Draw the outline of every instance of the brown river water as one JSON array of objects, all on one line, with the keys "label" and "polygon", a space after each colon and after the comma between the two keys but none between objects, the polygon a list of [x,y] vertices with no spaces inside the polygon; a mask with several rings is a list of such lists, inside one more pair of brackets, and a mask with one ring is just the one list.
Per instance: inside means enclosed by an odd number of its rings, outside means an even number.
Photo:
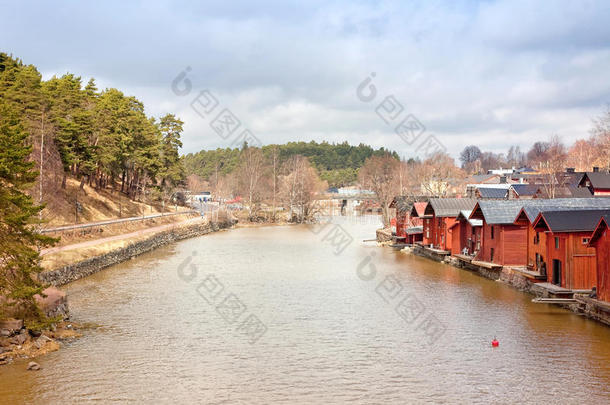
[{"label": "brown river water", "polygon": [[[531,296],[462,270],[362,241],[373,237],[379,219],[370,217],[357,219],[337,218],[327,227],[286,226],[230,230],[170,245],[67,285],[73,320],[101,324],[78,340],[63,345],[62,349],[37,360],[44,369],[37,372],[25,371],[27,360],[0,367],[0,403],[114,403],[309,404],[516,403],[610,403],[610,329],[557,307],[531,303]],[[494,335],[500,342],[498,349],[490,346]]]}]

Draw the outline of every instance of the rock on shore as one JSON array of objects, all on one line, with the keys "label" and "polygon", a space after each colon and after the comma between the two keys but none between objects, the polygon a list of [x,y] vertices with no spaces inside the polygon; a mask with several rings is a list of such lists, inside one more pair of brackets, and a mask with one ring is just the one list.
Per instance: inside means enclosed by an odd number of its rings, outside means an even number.
[{"label": "rock on shore", "polygon": [[40,333],[33,334],[24,327],[17,330],[12,329],[9,336],[0,337],[0,365],[9,363],[16,358],[34,358],[60,349],[60,341],[70,339],[81,337],[83,335],[77,331],[83,327],[73,322],[61,321],[52,330],[47,330]]},{"label": "rock on shore", "polygon": [[59,316],[63,319],[67,319],[69,316],[69,310],[67,297],[65,292],[58,289],[58,288],[51,286],[42,291],[44,296],[36,295],[35,297],[36,301],[47,317],[54,318]]}]

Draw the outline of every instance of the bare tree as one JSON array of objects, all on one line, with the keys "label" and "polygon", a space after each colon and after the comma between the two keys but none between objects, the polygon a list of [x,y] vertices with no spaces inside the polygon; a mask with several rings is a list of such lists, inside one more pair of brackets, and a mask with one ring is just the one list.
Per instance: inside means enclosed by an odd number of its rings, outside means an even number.
[{"label": "bare tree", "polygon": [[192,191],[201,191],[208,190],[209,188],[209,182],[201,177],[195,174],[190,174],[187,178],[186,180],[187,184],[187,188]]},{"label": "bare tree", "polygon": [[293,155],[283,164],[282,169],[284,175],[280,177],[280,194],[290,211],[292,221],[297,222],[305,222],[310,220],[316,212],[316,195],[327,188],[327,183],[319,178],[317,172],[311,165],[309,161],[306,157],[299,155]]},{"label": "bare tree", "polygon": [[527,156],[528,164],[532,166],[537,166],[540,162],[544,162],[549,159],[547,155],[550,145],[548,142],[542,142],[538,141],[533,144],[532,148],[528,151]]},{"label": "bare tree", "polygon": [[396,175],[400,169],[400,162],[388,154],[381,156],[373,156],[367,159],[362,167],[359,171],[359,180],[362,186],[368,188],[375,193],[377,202],[380,204],[382,211],[382,218],[384,226],[389,226],[390,222],[389,205],[394,197],[399,191],[400,186]]},{"label": "bare tree", "polygon": [[577,140],[568,151],[567,163],[566,161],[567,166],[575,168],[578,171],[590,171],[593,166],[598,153],[598,151],[595,145],[594,138],[588,140],[582,139]]},{"label": "bare tree", "polygon": [[399,195],[408,195],[411,189],[410,186],[410,180],[409,171],[411,170],[412,162],[408,162],[403,159],[400,162],[398,169],[398,187],[397,191]]},{"label": "bare tree", "polygon": [[491,169],[496,169],[500,167],[504,167],[508,166],[506,159],[503,154],[498,154],[491,152],[483,152],[480,157],[481,167],[482,171],[486,172]]},{"label": "bare tree", "polygon": [[253,219],[258,209],[259,204],[261,200],[261,181],[264,171],[264,158],[262,152],[259,148],[251,147],[245,147],[241,153],[241,163],[239,167],[238,174],[239,189],[247,199],[248,205],[248,210],[249,218]]},{"label": "bare tree", "polygon": [[592,139],[597,153],[594,162],[595,165],[610,170],[610,105],[606,111],[598,118],[593,121],[594,126],[592,132]]},{"label": "bare tree", "polygon": [[479,161],[481,157],[482,153],[478,147],[474,145],[469,145],[471,146],[466,146],[460,154],[460,160],[462,163],[462,168],[468,172],[472,174],[475,166],[475,162]]},{"label": "bare tree", "polygon": [[416,170],[416,176],[419,181],[422,193],[430,196],[445,197],[449,195],[451,190],[450,186],[452,181],[463,178],[464,174],[459,168],[455,166],[454,160],[447,153],[436,153],[424,161]]},{"label": "bare tree", "polygon": [[276,219],[276,204],[277,190],[278,168],[279,163],[278,158],[278,150],[277,145],[274,145],[271,154],[271,161],[270,168],[271,166],[272,186],[272,219],[275,223]]},{"label": "bare tree", "polygon": [[525,154],[521,150],[519,146],[511,146],[507,152],[506,163],[510,166],[518,167],[522,167],[526,164],[525,159]]},{"label": "bare tree", "polygon": [[565,186],[565,177],[561,175],[565,167],[567,159],[567,154],[565,146],[557,135],[553,135],[547,144],[548,146],[545,152],[546,159],[542,161],[538,164],[539,170],[544,179],[543,187],[547,196],[550,198],[555,198],[558,189]]},{"label": "bare tree", "polygon": [[214,188],[214,192],[215,198],[221,199],[231,199],[239,195],[239,183],[237,178],[236,173],[228,173],[230,174],[219,176],[217,180]]}]

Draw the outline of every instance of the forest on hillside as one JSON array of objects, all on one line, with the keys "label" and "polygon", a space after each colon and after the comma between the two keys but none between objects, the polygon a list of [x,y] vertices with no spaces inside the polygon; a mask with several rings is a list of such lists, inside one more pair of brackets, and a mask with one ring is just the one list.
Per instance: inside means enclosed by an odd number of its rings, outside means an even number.
[{"label": "forest on hillside", "polygon": [[27,142],[33,150],[30,155],[40,176],[32,191],[37,202],[44,203],[59,190],[65,189],[67,180],[73,178],[79,180],[81,190],[85,184],[98,189],[110,189],[120,191],[130,199],[139,199],[144,195],[149,200],[159,199],[184,182],[185,175],[179,153],[183,122],[171,113],[159,118],[147,116],[142,102],[114,88],[99,91],[93,78],[84,83],[80,77],[70,73],[44,80],[36,67],[4,53],[0,53],[0,103],[7,114],[16,116],[28,135]]},{"label": "forest on hillside", "polygon": [[[262,147],[262,151],[265,156],[269,156],[273,153],[277,153],[279,165],[294,156],[305,156],[318,172],[321,179],[325,181],[332,187],[338,187],[350,185],[356,182],[358,177],[358,171],[364,164],[365,160],[373,156],[382,156],[390,153],[395,159],[399,159],[397,152],[391,152],[382,147],[376,150],[367,145],[361,144],[354,146],[347,143],[333,144],[325,142],[319,143],[313,141],[309,142],[291,142],[280,145],[271,144]],[[240,149],[221,148],[214,150],[205,150],[195,153],[189,153],[183,157],[186,175],[196,175],[207,181],[213,182],[221,176],[229,175],[239,167],[241,153]]]}]

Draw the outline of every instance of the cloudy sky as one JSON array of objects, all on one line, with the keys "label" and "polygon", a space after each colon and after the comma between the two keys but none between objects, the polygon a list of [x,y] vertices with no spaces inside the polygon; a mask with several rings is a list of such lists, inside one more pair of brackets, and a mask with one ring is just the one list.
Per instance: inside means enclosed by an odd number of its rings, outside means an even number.
[{"label": "cloudy sky", "polygon": [[[184,153],[230,145],[233,138],[221,139],[209,126],[216,113],[227,107],[242,123],[237,132],[247,128],[264,144],[300,140],[363,143],[390,148],[407,157],[417,155],[415,141],[410,146],[394,133],[394,126],[410,113],[426,127],[425,137],[432,133],[454,157],[468,143],[498,152],[513,144],[527,150],[535,140],[557,134],[567,143],[588,135],[592,119],[600,114],[610,102],[610,1],[602,1],[351,1],[221,1],[217,2],[121,1],[88,2],[66,1],[40,2],[0,0],[0,49],[37,66],[46,78],[68,72],[97,79],[100,88],[115,87],[144,101],[148,114],[158,116],[172,111],[185,121]],[[387,123],[376,114],[376,108],[389,95],[403,106],[402,114]],[[190,104],[205,89],[219,102],[216,109],[203,117],[194,112]],[[372,73],[376,97],[367,103],[357,96],[357,88]],[[188,91],[187,82],[175,79],[187,68]]]}]

